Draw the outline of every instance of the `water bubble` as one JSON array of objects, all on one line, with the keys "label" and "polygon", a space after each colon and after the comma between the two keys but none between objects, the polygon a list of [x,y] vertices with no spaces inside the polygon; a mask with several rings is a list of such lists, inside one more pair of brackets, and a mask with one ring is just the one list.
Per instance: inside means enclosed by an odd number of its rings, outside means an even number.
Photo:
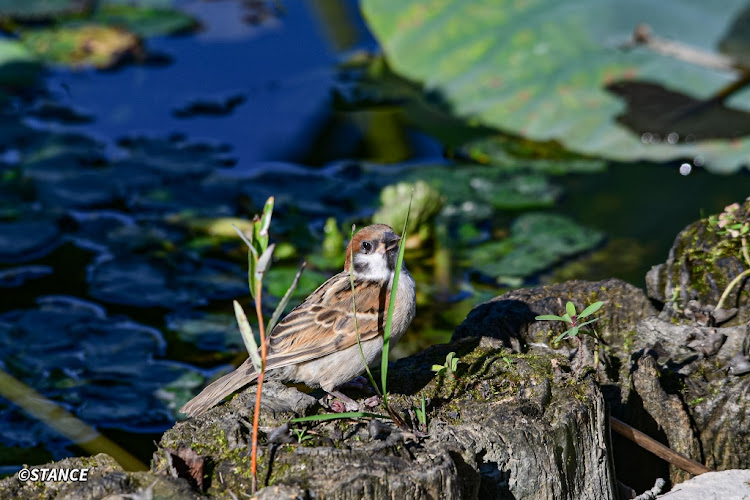
[{"label": "water bubble", "polygon": [[702,166],[705,162],[705,160],[703,156],[698,155],[698,156],[695,157],[693,162],[695,166]]},{"label": "water bubble", "polygon": [[675,144],[677,143],[679,139],[679,135],[677,133],[673,132],[667,136],[667,142],[671,144]]},{"label": "water bubble", "polygon": [[692,166],[688,163],[684,163],[680,166],[679,171],[681,175],[686,176],[690,174],[692,170]]},{"label": "water bubble", "polygon": [[644,133],[641,138],[642,142],[646,144],[650,143],[652,139],[652,134],[650,133]]},{"label": "water bubble", "polygon": [[461,206],[462,210],[465,212],[471,212],[475,210],[476,209],[476,205],[475,203],[470,201],[465,201]]}]

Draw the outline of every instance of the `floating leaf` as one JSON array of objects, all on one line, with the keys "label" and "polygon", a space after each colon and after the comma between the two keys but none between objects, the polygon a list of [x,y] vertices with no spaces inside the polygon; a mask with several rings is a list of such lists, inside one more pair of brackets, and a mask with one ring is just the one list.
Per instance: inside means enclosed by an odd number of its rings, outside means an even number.
[{"label": "floating leaf", "polygon": [[174,9],[146,7],[121,4],[114,5],[110,4],[103,4],[91,19],[95,22],[124,29],[144,38],[148,37],[180,34],[194,30],[198,25],[197,21],[189,15]]},{"label": "floating leaf", "polygon": [[21,39],[24,44],[41,59],[49,62],[71,66],[91,66],[102,69],[113,67],[123,62],[128,58],[137,58],[141,56],[141,43],[139,38],[133,34],[118,28],[95,24],[86,24],[74,27],[51,28],[30,30],[22,32]]},{"label": "floating leaf", "polygon": [[20,42],[4,39],[0,39],[0,86],[5,87],[25,87],[31,85],[36,79],[41,69],[41,65],[37,59],[27,47]]},{"label": "floating leaf", "polygon": [[556,140],[572,151],[617,160],[653,160],[692,159],[717,172],[732,172],[747,164],[750,157],[750,93],[739,92],[724,104],[707,101],[731,82],[727,72],[701,67],[642,48],[623,50],[638,23],[648,23],[656,34],[705,51],[715,51],[714,41],[727,31],[746,6],[746,0],[726,0],[718,10],[711,2],[667,0],[659,2],[640,0],[625,3],[615,0],[533,0],[521,2],[506,0],[363,0],[361,5],[367,23],[382,46],[390,66],[403,77],[423,84],[427,92],[457,115],[476,125],[483,125],[538,141]]},{"label": "floating leaf", "polygon": [[564,216],[542,213],[528,213],[520,216],[512,223],[509,237],[499,241],[493,241],[472,247],[467,251],[468,259],[475,268],[485,274],[497,277],[500,281],[515,277],[529,277],[561,262],[570,257],[592,248],[602,242],[604,236],[601,232],[582,226]]}]

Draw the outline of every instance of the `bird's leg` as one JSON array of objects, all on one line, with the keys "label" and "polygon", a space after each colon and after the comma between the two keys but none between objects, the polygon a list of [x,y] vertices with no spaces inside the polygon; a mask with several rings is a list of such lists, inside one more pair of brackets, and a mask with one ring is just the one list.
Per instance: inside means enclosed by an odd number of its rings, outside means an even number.
[{"label": "bird's leg", "polygon": [[373,391],[372,387],[371,387],[369,382],[364,376],[359,376],[340,386],[340,388],[349,388],[368,391],[372,393]]}]

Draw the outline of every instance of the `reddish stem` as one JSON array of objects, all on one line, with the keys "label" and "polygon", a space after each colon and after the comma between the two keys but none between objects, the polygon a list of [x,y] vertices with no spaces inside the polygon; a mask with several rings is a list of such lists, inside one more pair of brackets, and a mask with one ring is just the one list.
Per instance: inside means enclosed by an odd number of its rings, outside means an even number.
[{"label": "reddish stem", "polygon": [[265,326],[263,320],[261,305],[261,293],[262,289],[260,281],[257,286],[255,305],[259,325],[261,348],[261,369],[257,379],[256,399],[254,411],[252,431],[251,460],[252,486],[252,493],[257,492],[257,452],[258,434],[260,411],[262,388],[266,364],[267,350],[267,345],[265,339]]}]

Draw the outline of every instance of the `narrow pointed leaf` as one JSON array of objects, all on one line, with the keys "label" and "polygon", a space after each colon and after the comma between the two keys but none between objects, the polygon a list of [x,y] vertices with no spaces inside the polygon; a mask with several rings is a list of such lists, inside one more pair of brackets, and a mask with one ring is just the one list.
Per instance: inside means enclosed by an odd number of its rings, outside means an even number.
[{"label": "narrow pointed leaf", "polygon": [[298,284],[300,277],[306,266],[306,262],[303,262],[295,276],[291,285],[282,298],[268,323],[266,331],[270,333],[276,325],[288,304],[291,297]]},{"label": "narrow pointed leaf", "polygon": [[264,275],[270,267],[272,257],[275,246],[275,244],[272,244],[265,250],[258,260],[254,275],[255,275],[256,283],[262,281]]},{"label": "narrow pointed leaf", "polygon": [[[232,226],[240,237],[249,248],[248,257],[248,285],[252,298],[255,299],[256,285],[255,273],[256,263],[258,256],[256,249],[254,248],[252,240],[248,238],[242,230],[233,224]],[[251,237],[252,239],[252,232]]]},{"label": "narrow pointed leaf", "polygon": [[554,315],[540,315],[535,317],[536,320],[545,321],[564,321],[566,320],[562,317]]},{"label": "narrow pointed leaf", "polygon": [[566,322],[567,323],[572,324],[573,321],[572,320],[571,316],[566,313],[562,316],[562,320]]},{"label": "narrow pointed leaf", "polygon": [[270,226],[274,205],[274,198],[269,196],[259,220],[254,225],[255,238],[259,245],[259,252],[262,253],[267,249],[269,240],[269,235],[268,231]]},{"label": "narrow pointed leaf", "polygon": [[576,310],[574,304],[570,301],[569,300],[566,304],[566,311],[568,316],[572,317],[576,316]]},{"label": "narrow pointed leaf", "polygon": [[258,346],[256,342],[250,325],[243,309],[239,303],[235,300],[233,303],[235,315],[243,341],[256,371],[260,373],[262,365],[261,359],[258,353]]},{"label": "narrow pointed leaf", "polygon": [[383,415],[366,412],[344,412],[340,413],[335,413],[316,415],[295,418],[288,421],[291,423],[297,423],[315,421],[324,421],[338,419],[345,419],[349,418],[353,419],[366,417],[367,418],[375,418],[390,419],[389,415]]},{"label": "narrow pointed leaf", "polygon": [[390,300],[384,332],[383,348],[381,360],[381,385],[384,396],[388,395],[386,387],[387,379],[388,362],[390,343],[390,337],[395,304],[395,294],[398,289],[398,284],[401,272],[407,234],[407,227],[414,193],[414,189],[412,189],[411,195],[399,244],[399,250],[396,267],[390,292]]},{"label": "narrow pointed leaf", "polygon": [[598,301],[594,303],[585,308],[578,316],[580,318],[584,318],[594,313],[599,310],[602,306],[603,305],[603,301]]},{"label": "narrow pointed leaf", "polygon": [[[253,245],[252,240],[248,238],[245,234],[240,228],[233,224],[231,225],[243,241],[249,248],[253,253],[257,253],[254,248]],[[252,238],[252,233],[251,236]]]},{"label": "narrow pointed leaf", "polygon": [[590,320],[578,325],[577,328],[579,328],[579,329],[591,323],[598,321],[599,318],[595,318],[595,319]]}]

